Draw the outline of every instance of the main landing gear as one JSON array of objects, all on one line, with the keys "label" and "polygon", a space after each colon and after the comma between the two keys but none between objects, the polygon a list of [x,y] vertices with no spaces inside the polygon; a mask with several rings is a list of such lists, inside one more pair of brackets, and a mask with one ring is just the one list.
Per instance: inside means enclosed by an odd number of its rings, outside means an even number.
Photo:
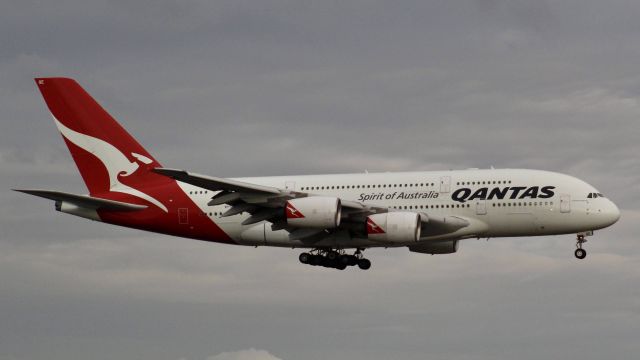
[{"label": "main landing gear", "polygon": [[349,266],[358,266],[361,270],[366,270],[370,268],[371,264],[370,260],[364,258],[360,249],[357,250],[353,255],[349,255],[344,252],[344,250],[322,249],[314,249],[314,250],[300,254],[299,259],[301,263],[316,266],[320,266],[342,270],[346,269]]},{"label": "main landing gear", "polygon": [[587,241],[584,234],[578,234],[577,237],[576,248],[577,248],[574,253],[576,258],[580,259],[584,259],[585,258],[587,254],[586,250],[583,249],[583,244],[587,242]]}]

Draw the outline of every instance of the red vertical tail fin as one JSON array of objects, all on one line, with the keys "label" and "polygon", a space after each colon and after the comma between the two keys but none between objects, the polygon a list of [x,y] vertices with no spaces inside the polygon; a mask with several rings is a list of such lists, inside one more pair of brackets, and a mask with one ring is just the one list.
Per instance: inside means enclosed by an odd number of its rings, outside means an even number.
[{"label": "red vertical tail fin", "polygon": [[88,188],[91,195],[118,192],[132,195],[157,204],[156,200],[134,188],[166,184],[170,180],[152,172],[151,169],[162,166],[152,156],[73,79],[63,78],[36,78],[35,80],[55,121]]}]

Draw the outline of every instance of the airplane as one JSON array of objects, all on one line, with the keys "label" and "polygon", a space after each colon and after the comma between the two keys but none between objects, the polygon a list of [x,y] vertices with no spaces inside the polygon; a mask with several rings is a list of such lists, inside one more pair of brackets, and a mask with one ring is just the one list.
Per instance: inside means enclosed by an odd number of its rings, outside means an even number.
[{"label": "airplane", "polygon": [[146,150],[72,78],[35,78],[36,83],[89,191],[86,195],[39,189],[13,189],[21,192],[53,200],[57,211],[97,221],[153,232],[206,241],[238,245],[282,247],[305,250],[299,256],[300,263],[343,270],[352,265],[364,270],[371,268],[371,261],[363,256],[364,249],[407,247],[410,252],[429,254],[449,254],[457,252],[460,240],[475,238],[522,237],[567,234],[577,234],[575,256],[583,260],[587,254],[583,245],[594,230],[603,229],[617,222],[621,214],[616,205],[591,185],[575,177],[550,171],[515,169],[479,169],[419,172],[373,173],[237,178],[224,178],[203,175],[184,170],[164,167]]}]

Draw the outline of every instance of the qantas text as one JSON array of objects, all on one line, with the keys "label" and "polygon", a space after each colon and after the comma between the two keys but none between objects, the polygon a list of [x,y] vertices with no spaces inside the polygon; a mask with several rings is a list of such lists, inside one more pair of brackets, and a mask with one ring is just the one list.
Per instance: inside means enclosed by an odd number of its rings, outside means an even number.
[{"label": "qantas text", "polygon": [[477,189],[474,193],[470,188],[460,188],[452,193],[452,200],[463,203],[469,201],[478,199],[482,200],[501,199],[524,199],[528,198],[531,199],[540,198],[545,199],[553,197],[555,186],[546,186],[540,187],[536,186],[528,187],[521,187],[515,186],[513,187],[497,187],[490,189],[485,187]]}]

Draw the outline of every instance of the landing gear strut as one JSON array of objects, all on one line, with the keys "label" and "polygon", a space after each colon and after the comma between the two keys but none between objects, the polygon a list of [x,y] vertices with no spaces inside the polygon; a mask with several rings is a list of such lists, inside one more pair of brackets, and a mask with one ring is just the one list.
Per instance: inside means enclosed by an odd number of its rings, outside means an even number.
[{"label": "landing gear strut", "polygon": [[315,266],[320,266],[342,270],[346,269],[349,266],[353,266],[357,265],[360,269],[365,270],[369,269],[371,266],[370,260],[364,258],[360,249],[359,249],[352,255],[346,254],[345,250],[322,249],[315,249],[309,252],[301,253],[299,256],[299,261],[304,264]]},{"label": "landing gear strut", "polygon": [[576,248],[577,248],[574,253],[576,258],[580,259],[584,259],[585,258],[587,254],[586,250],[583,249],[583,244],[587,242],[587,241],[584,234],[578,234],[577,237]]}]

